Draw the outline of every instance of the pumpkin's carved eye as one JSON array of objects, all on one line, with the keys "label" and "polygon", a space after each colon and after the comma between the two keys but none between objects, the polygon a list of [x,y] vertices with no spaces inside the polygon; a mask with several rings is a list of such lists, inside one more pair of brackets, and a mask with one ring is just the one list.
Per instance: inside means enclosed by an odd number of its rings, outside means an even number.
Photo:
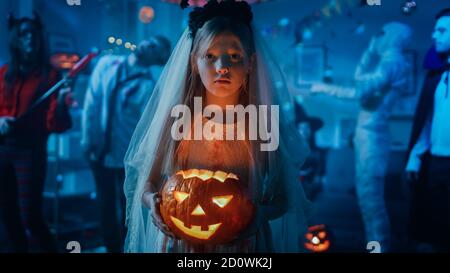
[{"label": "pumpkin's carved eye", "polygon": [[178,203],[182,203],[188,196],[189,198],[189,194],[184,192],[176,191],[174,191],[174,197]]},{"label": "pumpkin's carved eye", "polygon": [[233,197],[233,195],[227,195],[225,196],[217,196],[212,198],[213,203],[214,203],[220,207],[221,208],[225,207],[232,199]]}]

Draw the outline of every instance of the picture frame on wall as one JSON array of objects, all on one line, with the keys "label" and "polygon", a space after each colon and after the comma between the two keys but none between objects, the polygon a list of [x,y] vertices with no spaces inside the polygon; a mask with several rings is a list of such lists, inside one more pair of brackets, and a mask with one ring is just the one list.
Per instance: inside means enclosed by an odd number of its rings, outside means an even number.
[{"label": "picture frame on wall", "polygon": [[324,73],[326,64],[326,48],[322,46],[310,46],[298,45],[295,51],[296,65],[296,82],[297,86],[301,86],[307,84],[311,84],[317,82],[322,82],[324,77]]}]

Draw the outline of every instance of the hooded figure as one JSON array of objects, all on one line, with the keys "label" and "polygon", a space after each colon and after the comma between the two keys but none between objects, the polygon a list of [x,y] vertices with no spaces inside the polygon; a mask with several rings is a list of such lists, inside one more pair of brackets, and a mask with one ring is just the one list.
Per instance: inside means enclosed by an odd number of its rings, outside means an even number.
[{"label": "hooded figure", "polygon": [[411,28],[404,24],[396,22],[392,22],[383,26],[382,30],[372,40],[369,47],[363,55],[355,73],[355,79],[357,86],[361,107],[358,118],[354,141],[355,147],[356,177],[356,186],[358,199],[364,224],[367,241],[377,241],[381,244],[382,252],[388,251],[390,247],[390,228],[388,216],[385,206],[384,193],[384,178],[386,173],[390,147],[389,125],[388,120],[392,107],[407,89],[407,76],[409,67],[402,53],[412,34]]}]

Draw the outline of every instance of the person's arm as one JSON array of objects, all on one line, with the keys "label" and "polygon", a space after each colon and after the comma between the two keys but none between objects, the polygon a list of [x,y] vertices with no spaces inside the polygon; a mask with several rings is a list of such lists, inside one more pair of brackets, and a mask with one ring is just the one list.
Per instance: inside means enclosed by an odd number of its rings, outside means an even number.
[{"label": "person's arm", "polygon": [[366,50],[362,55],[360,60],[356,68],[354,77],[357,79],[363,75],[364,75],[370,72],[371,65],[372,65],[374,61],[377,56],[374,47],[374,40],[372,40],[369,46]]},{"label": "person's arm", "polygon": [[162,218],[160,211],[160,206],[162,201],[162,197],[160,193],[156,189],[153,183],[149,179],[144,186],[144,188],[141,200],[145,208],[149,209],[153,224],[161,231],[166,235],[175,239],[175,235],[171,232],[169,227],[165,223]]},{"label": "person's arm", "polygon": [[92,73],[90,79],[87,91],[86,91],[81,119],[81,146],[85,153],[87,154],[92,151],[94,145],[96,141],[96,133],[101,129],[102,93],[102,76],[104,76],[104,69],[106,69],[106,60],[101,58]]},{"label": "person's arm", "polygon": [[[68,109],[68,105],[66,101],[66,97],[70,92],[70,88],[64,88],[59,90],[50,96],[49,108],[47,112],[46,125],[48,131],[58,133],[64,132],[72,127],[72,120]],[[52,71],[50,75],[50,81],[52,85],[59,81],[61,78],[56,72]]]},{"label": "person's arm", "polygon": [[[11,123],[15,121],[15,118],[11,112],[9,107],[4,106],[8,104],[7,97],[8,96],[1,96],[0,94],[0,136],[8,134],[11,128]],[[8,70],[8,66],[6,65],[2,65],[4,66],[0,66],[0,93],[2,93],[6,92],[7,87],[6,86],[5,74]]]},{"label": "person's arm", "polygon": [[413,172],[418,173],[421,167],[421,156],[430,148],[431,118],[429,117],[426,121],[423,128],[422,127],[421,133],[417,141],[413,147],[410,153],[408,158],[408,162],[406,166],[406,172]]},{"label": "person's arm", "polygon": [[371,72],[368,72],[363,69],[359,68],[356,70],[355,77],[355,81],[357,85],[358,93],[359,97],[379,95],[382,95],[383,90],[387,88],[391,82],[392,78],[391,76],[396,65],[394,62],[389,62],[381,61],[377,66],[375,70]]},{"label": "person's arm", "polygon": [[352,87],[346,87],[335,85],[328,84],[324,83],[313,83],[310,89],[311,94],[324,94],[335,97],[341,99],[345,99],[352,100],[356,99],[358,94],[356,88]]},{"label": "person's arm", "polygon": [[342,99],[358,99],[362,96],[370,95],[370,93],[378,92],[389,83],[389,75],[388,71],[392,68],[382,62],[380,62],[375,68],[374,65],[377,55],[374,49],[374,40],[372,40],[368,49],[363,53],[354,73],[354,78],[357,88],[343,87],[321,83],[314,83],[311,87],[310,93],[317,94],[322,93]]},{"label": "person's arm", "polygon": [[155,197],[153,196],[156,194],[158,194],[158,192],[153,185],[149,178],[145,183],[142,196],[142,202],[145,208],[151,209],[151,199]]}]

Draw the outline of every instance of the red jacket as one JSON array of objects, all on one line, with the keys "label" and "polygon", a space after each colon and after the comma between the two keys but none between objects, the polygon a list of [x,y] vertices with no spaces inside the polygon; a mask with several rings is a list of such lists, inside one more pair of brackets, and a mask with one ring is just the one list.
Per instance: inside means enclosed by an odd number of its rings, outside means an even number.
[{"label": "red jacket", "polygon": [[[47,77],[39,72],[33,73],[25,78],[20,78],[16,79],[11,89],[8,90],[5,81],[5,74],[8,68],[8,64],[0,68],[0,117],[5,116],[18,117],[25,113],[35,100],[43,94],[58,81],[60,77],[56,70],[50,70]],[[71,118],[67,111],[57,117],[57,94],[56,92],[30,114],[16,125],[13,132],[14,138],[26,139],[33,141],[46,141],[49,134],[53,132],[63,132],[71,127]]]}]

